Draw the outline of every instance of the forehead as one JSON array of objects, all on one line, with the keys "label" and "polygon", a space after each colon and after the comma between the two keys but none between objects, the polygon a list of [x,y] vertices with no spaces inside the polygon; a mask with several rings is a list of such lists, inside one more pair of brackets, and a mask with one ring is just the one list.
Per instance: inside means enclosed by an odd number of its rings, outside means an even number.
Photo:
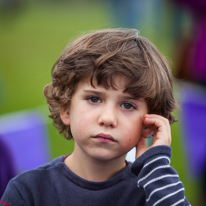
[{"label": "forehead", "polygon": [[92,78],[87,78],[79,82],[80,87],[84,85],[92,86],[94,88],[101,87],[110,90],[123,90],[123,91],[127,89],[127,86],[129,82],[129,79],[122,75],[116,75],[112,78],[108,79],[104,79],[103,81],[99,82],[98,81],[96,77]]},{"label": "forehead", "polygon": [[105,84],[98,84],[97,79],[94,78],[91,84],[91,79],[89,78],[82,80],[78,83],[75,91],[74,94],[78,92],[85,91],[95,91],[95,90],[99,92],[104,91],[105,93],[105,89],[109,91],[113,91],[112,90],[115,92],[116,91],[120,94],[124,94],[133,99],[142,99],[142,97],[138,96],[138,97],[136,96],[132,93],[128,91],[125,90],[127,90],[127,86],[129,81],[128,78],[127,78],[122,75],[117,75],[113,80],[112,85],[108,86],[110,87],[103,85]]}]

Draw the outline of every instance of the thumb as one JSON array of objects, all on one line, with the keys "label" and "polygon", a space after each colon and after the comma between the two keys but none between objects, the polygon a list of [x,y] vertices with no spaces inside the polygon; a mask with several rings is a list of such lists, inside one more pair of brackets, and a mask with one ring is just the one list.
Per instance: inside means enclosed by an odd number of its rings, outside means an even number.
[{"label": "thumb", "polygon": [[148,148],[146,146],[146,140],[142,135],[137,145],[136,146],[136,159],[144,153]]}]

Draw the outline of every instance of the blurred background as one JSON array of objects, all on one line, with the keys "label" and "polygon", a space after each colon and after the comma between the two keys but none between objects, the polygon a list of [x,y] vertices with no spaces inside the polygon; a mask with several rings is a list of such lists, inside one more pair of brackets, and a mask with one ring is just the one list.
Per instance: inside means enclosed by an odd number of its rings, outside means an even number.
[{"label": "blurred background", "polygon": [[175,77],[174,91],[180,106],[175,114],[179,121],[172,126],[172,146],[173,154],[171,164],[178,172],[181,180],[185,186],[185,195],[192,205],[196,206],[205,205],[206,187],[206,78],[206,0],[200,0],[90,0],[0,0],[0,166],[0,197],[3,192],[8,180],[15,175],[23,171],[34,168],[58,156],[70,154],[73,149],[73,141],[66,141],[57,131],[48,117],[49,111],[43,93],[43,87],[51,81],[51,69],[54,63],[69,42],[80,34],[100,29],[117,27],[132,28],[139,30],[141,35],[153,42],[162,54],[166,57]]}]

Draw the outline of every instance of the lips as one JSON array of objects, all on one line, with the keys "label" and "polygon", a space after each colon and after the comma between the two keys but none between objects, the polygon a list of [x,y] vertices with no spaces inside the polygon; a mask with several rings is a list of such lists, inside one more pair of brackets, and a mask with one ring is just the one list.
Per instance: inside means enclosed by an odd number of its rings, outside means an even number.
[{"label": "lips", "polygon": [[99,141],[107,143],[112,142],[116,142],[116,140],[110,135],[102,133],[96,135],[92,138],[99,140]]}]

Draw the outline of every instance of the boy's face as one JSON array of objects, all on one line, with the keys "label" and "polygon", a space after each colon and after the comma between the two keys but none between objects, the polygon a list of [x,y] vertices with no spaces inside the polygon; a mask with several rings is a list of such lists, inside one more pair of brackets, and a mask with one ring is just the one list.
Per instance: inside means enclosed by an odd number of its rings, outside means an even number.
[{"label": "boy's face", "polygon": [[79,83],[72,98],[70,107],[68,112],[61,111],[61,118],[65,125],[70,125],[71,130],[75,143],[74,153],[80,155],[91,157],[100,160],[111,160],[117,158],[125,158],[126,153],[139,143],[138,142],[144,128],[143,122],[143,115],[147,113],[148,111],[147,105],[144,99],[135,99],[129,94],[123,92],[126,84],[126,79],[120,75],[115,78],[115,83],[119,89],[115,90],[111,88],[109,90],[99,86],[92,87],[89,81],[83,81]]}]

